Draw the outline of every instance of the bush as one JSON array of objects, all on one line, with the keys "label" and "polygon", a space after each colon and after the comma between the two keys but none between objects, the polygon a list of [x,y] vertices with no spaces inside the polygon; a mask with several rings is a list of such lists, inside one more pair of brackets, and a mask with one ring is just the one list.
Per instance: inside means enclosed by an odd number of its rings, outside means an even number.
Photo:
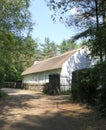
[{"label": "bush", "polygon": [[95,66],[95,70],[99,73],[99,77],[98,84],[100,86],[99,91],[97,97],[97,102],[98,108],[101,112],[103,116],[104,114],[106,117],[106,61],[102,63]]},{"label": "bush", "polygon": [[3,86],[4,80],[5,79],[4,70],[1,66],[0,69],[0,88]]},{"label": "bush", "polygon": [[73,101],[76,101],[83,102],[95,105],[99,106],[98,107],[98,109],[102,110],[102,112],[105,116],[106,114],[106,60],[105,62],[95,65],[94,68],[90,68],[81,70],[74,71],[72,75],[72,82],[71,97]]},{"label": "bush", "polygon": [[95,81],[95,77],[93,77],[92,72],[93,74],[93,69],[84,69],[82,70],[78,70],[73,72],[72,81],[72,89],[71,91],[72,99],[77,101],[90,103],[91,104],[95,102],[96,91],[97,85]]}]

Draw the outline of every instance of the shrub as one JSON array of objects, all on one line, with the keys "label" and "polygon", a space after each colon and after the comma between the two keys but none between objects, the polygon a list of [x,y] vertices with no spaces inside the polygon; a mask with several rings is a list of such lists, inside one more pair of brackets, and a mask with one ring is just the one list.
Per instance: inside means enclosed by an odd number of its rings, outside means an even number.
[{"label": "shrub", "polygon": [[4,70],[1,66],[0,69],[0,89],[3,85],[5,76],[4,74]]},{"label": "shrub", "polygon": [[97,97],[97,103],[98,107],[102,114],[103,115],[105,115],[106,117],[106,61],[102,63],[95,66],[95,70],[99,73],[99,77],[98,84],[100,86],[99,91]]},{"label": "shrub", "polygon": [[83,102],[95,105],[97,105],[98,109],[101,110],[103,115],[106,115],[106,60],[105,62],[95,65],[94,68],[90,68],[81,70],[74,71],[72,75],[72,83],[71,96],[72,100],[76,101]]},{"label": "shrub", "polygon": [[92,74],[93,73],[93,69],[84,69],[82,70],[78,70],[73,72],[72,81],[72,89],[71,91],[72,99],[77,101],[90,103],[94,103],[95,99],[97,84],[96,85],[95,79]]}]

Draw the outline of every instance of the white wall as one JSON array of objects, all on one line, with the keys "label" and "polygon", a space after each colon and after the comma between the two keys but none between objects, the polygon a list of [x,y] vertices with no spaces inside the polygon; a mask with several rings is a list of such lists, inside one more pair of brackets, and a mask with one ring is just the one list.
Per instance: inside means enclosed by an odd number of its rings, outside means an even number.
[{"label": "white wall", "polygon": [[[61,83],[61,89],[66,90],[70,88],[71,86],[72,76],[72,72],[79,69],[88,68],[90,63],[89,59],[87,55],[88,55],[89,51],[86,47],[85,47],[81,49],[68,59],[69,60],[65,62],[62,67],[61,75],[61,80],[60,78]],[[66,84],[66,86],[62,85],[62,84]],[[68,77],[66,78],[62,78],[63,77]]]},{"label": "white wall", "polygon": [[45,72],[34,74],[27,75],[23,76],[23,83],[37,83],[35,84],[42,83],[48,83],[49,81],[49,74],[56,73],[60,74],[61,70],[59,69],[57,70],[56,70]]},{"label": "white wall", "polygon": [[60,78],[61,76],[60,80],[61,84],[60,82],[61,88],[62,90],[66,90],[70,88],[71,87],[72,73],[72,72],[76,70],[85,68],[89,68],[89,66],[90,62],[88,57],[87,55],[89,54],[89,50],[85,47],[81,49],[72,56],[62,65],[62,69],[54,70],[46,72],[44,72],[36,74],[32,74],[24,76],[23,77],[23,83],[48,83],[49,81],[49,74],[57,73],[60,74]]}]

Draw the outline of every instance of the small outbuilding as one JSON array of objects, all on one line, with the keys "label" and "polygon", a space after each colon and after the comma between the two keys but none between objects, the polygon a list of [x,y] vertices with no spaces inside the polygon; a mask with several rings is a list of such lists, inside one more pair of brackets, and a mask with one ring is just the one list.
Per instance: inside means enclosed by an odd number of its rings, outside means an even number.
[{"label": "small outbuilding", "polygon": [[34,62],[34,64],[23,72],[22,74],[23,78],[23,84],[27,85],[25,86],[30,86],[30,90],[31,88],[31,87],[35,89],[35,88],[39,90],[40,89],[42,89],[42,85],[49,83],[50,75],[55,74],[59,75],[60,87],[61,90],[67,90],[71,88],[72,74],[72,72],[79,69],[88,68],[90,64],[90,61],[88,55],[89,51],[87,47],[85,46],[82,47],[71,51],[69,51],[67,52],[58,56],[53,57],[42,61],[36,62]]}]

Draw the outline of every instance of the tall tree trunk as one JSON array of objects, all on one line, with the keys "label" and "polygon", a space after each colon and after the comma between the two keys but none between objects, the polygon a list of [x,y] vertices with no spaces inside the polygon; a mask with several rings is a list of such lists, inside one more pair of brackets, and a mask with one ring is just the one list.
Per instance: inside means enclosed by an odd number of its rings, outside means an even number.
[{"label": "tall tree trunk", "polygon": [[[99,13],[98,0],[95,0],[95,5],[96,17],[96,22],[97,32],[99,29]],[[101,47],[100,47],[99,51],[100,57],[100,62],[104,61],[103,60],[103,51]],[[99,44],[101,44],[100,42]]]},{"label": "tall tree trunk", "polygon": [[99,20],[98,7],[98,0],[95,0],[95,5],[96,17],[96,24],[98,30],[99,27]]},{"label": "tall tree trunk", "polygon": [[[102,13],[103,17],[103,25],[105,29],[106,27],[106,0],[102,0],[102,9],[103,15]],[[106,61],[106,46],[104,46],[104,51],[105,59]],[[104,40],[104,42],[105,42],[105,41]]]},{"label": "tall tree trunk", "polygon": [[106,24],[106,1],[104,0],[102,0],[102,11],[103,23],[104,27]]}]

